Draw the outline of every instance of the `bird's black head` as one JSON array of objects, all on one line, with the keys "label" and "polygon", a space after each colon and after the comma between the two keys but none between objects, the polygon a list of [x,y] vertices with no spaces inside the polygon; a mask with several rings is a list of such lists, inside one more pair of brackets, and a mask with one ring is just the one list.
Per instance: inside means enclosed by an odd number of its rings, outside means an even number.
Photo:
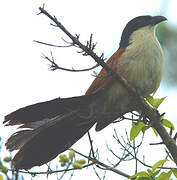
[{"label": "bird's black head", "polygon": [[137,30],[143,27],[148,26],[153,26],[163,21],[168,20],[163,16],[151,16],[147,15],[149,16],[139,16],[135,18],[128,22],[128,23],[124,29],[122,33],[120,44],[120,48],[126,48],[129,44],[129,39],[132,33]]}]

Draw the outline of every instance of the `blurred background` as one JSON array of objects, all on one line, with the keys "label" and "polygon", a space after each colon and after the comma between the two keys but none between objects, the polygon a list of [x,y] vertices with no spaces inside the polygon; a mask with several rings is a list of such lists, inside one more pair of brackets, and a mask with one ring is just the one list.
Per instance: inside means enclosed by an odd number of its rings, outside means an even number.
[{"label": "blurred background", "polygon": [[[164,50],[165,57],[164,76],[163,82],[165,86],[167,86],[174,89],[175,90],[176,89],[177,81],[177,47],[176,43],[177,37],[177,20],[173,15],[177,7],[177,5],[173,5],[172,1],[168,1],[162,0],[161,3],[161,12],[168,17],[169,15],[169,22],[166,24],[161,24],[161,25],[158,29],[158,34],[159,38]],[[172,20],[173,18],[173,22]]]},{"label": "blurred background", "polygon": [[[42,53],[50,57],[51,50],[55,59],[56,63],[63,67],[80,69],[90,67],[95,64],[94,60],[76,53],[77,49],[71,48],[54,48],[35,43],[33,40],[37,40],[58,45],[65,45],[61,38],[69,40],[60,30],[50,25],[51,21],[43,15],[36,15],[39,13],[38,8],[45,3],[45,7],[48,12],[57,17],[70,32],[80,34],[80,41],[85,42],[88,40],[91,33],[93,33],[93,40],[98,43],[95,52],[99,55],[104,52],[106,58],[108,58],[118,49],[121,33],[127,22],[136,16],[145,15],[162,15],[167,17],[168,21],[160,24],[157,28],[157,35],[164,51],[165,59],[163,80],[159,89],[155,96],[160,98],[161,97],[167,96],[166,100],[164,101],[159,110],[166,113],[166,118],[173,122],[177,128],[177,116],[176,112],[177,94],[177,0],[143,0],[126,0],[122,1],[116,0],[91,0],[87,1],[79,0],[72,1],[68,0],[45,0],[26,1],[18,0],[16,1],[5,1],[1,2],[0,11],[1,26],[0,31],[1,49],[0,72],[1,85],[0,102],[0,135],[4,142],[16,128],[12,127],[3,127],[2,122],[5,115],[21,107],[31,104],[52,99],[58,97],[65,97],[83,95],[94,78],[90,75],[94,72],[75,73],[71,73],[63,71],[56,71],[52,72],[48,70],[48,63],[42,57]],[[112,126],[116,127],[121,135],[129,126],[125,124],[113,125],[98,133],[93,132],[94,139],[100,146],[111,141],[113,130]],[[84,151],[90,146],[86,136],[73,146]],[[158,161],[161,157],[158,149],[153,152],[150,160]],[[149,133],[147,138],[150,142],[155,141],[156,143],[159,139],[151,139]],[[82,171],[79,175],[72,179],[83,179]],[[111,179],[117,179],[117,176],[111,175]],[[84,174],[92,177],[86,170]],[[127,166],[120,169],[127,171]],[[7,153],[4,147],[1,152]],[[98,178],[93,175],[93,179]],[[147,146],[145,150],[149,151]],[[41,179],[41,176],[35,178]],[[94,71],[98,72],[99,68]],[[120,180],[125,178],[119,177]]]}]

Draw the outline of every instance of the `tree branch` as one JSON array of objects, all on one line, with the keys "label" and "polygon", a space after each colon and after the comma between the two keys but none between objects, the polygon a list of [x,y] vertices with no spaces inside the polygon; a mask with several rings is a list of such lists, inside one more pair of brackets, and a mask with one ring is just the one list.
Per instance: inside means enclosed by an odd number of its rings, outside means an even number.
[{"label": "tree branch", "polygon": [[52,53],[51,51],[51,56],[52,58],[51,59],[47,56],[43,54],[42,57],[46,60],[50,62],[51,64],[49,68],[49,69],[53,71],[58,69],[61,70],[72,72],[80,72],[89,71],[93,69],[94,69],[100,65],[98,64],[97,64],[89,68],[82,69],[78,69],[70,68],[72,69],[62,67],[55,63]]},{"label": "tree branch", "polygon": [[77,45],[81,50],[82,48],[82,52],[85,52],[85,55],[89,55],[90,56],[100,65],[116,79],[120,82],[121,82],[124,87],[126,87],[126,88],[131,96],[134,97],[134,100],[138,108],[139,107],[148,119],[151,121],[151,125],[156,129],[163,141],[173,158],[177,166],[177,148],[176,143],[174,139],[170,137],[166,130],[163,126],[160,119],[160,114],[147,103],[143,97],[139,96],[137,92],[134,87],[131,86],[125,79],[120,76],[103,61],[103,59],[102,54],[100,57],[95,54],[89,47],[82,44],[79,40],[78,36],[74,36],[59,22],[55,16],[51,16],[44,8],[45,7],[41,7],[39,8],[40,12],[39,14],[43,14],[45,15],[54,22],[57,27],[59,28],[72,40],[73,44]]},{"label": "tree branch", "polygon": [[75,150],[73,150],[74,152],[86,158],[94,163],[94,164],[102,166],[104,169],[105,170],[109,170],[118,174],[125,177],[129,178],[131,176],[119,170],[109,166],[104,163],[101,162],[95,158],[92,158],[81,153]]},{"label": "tree branch", "polygon": [[[40,172],[38,172],[26,171],[20,170],[17,172],[22,173],[34,175],[41,174],[51,174],[55,173],[64,172],[76,170],[80,170],[79,169],[73,168],[67,168],[69,169],[56,170],[52,170]],[[89,163],[89,164],[83,166],[82,169],[85,168],[86,168],[95,164],[96,163],[91,162],[93,163]],[[8,169],[12,171],[14,170]]]},{"label": "tree branch", "polygon": [[[127,144],[125,141],[123,145],[123,143],[122,143],[119,138],[115,129],[114,130],[114,136],[113,134],[114,139],[118,142],[118,145],[119,143],[124,150],[125,151],[130,155],[134,158],[132,159],[135,159],[144,166],[150,168],[152,168],[152,166],[147,164],[143,161],[141,160],[132,153],[129,149],[129,147],[127,148],[124,144]],[[172,169],[175,169],[175,167],[158,167],[158,169],[170,169],[168,170]],[[122,136],[123,142],[124,140]]]}]

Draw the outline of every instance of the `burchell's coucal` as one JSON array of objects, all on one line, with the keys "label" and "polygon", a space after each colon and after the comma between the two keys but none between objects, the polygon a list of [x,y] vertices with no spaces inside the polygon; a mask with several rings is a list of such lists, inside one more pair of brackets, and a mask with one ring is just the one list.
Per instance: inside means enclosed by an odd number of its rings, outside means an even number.
[{"label": "burchell's coucal", "polygon": [[[65,98],[59,98],[52,100],[31,105],[20,109],[6,116],[4,122],[7,125],[15,125],[22,124],[21,126],[22,130],[17,132],[10,137],[6,144],[7,148],[11,151],[19,149],[12,162],[16,169],[29,169],[35,166],[39,166],[50,161],[60,153],[66,150],[82,137],[96,123],[96,132],[104,128],[116,119],[129,112],[134,110],[139,111],[135,104],[133,98],[122,84],[103,69],[102,70],[88,89],[85,95],[77,97]],[[128,81],[137,91],[141,96],[145,97],[152,93],[155,93],[159,86],[161,80],[163,68],[163,53],[155,34],[155,25],[167,19],[162,16],[140,16],[130,20],[124,29],[121,37],[119,49],[111,56],[107,62],[107,64]]]}]

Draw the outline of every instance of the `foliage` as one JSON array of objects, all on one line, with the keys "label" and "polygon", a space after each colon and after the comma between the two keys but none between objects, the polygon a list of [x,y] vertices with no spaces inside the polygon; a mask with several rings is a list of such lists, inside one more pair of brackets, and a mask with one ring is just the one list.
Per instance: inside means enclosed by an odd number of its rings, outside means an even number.
[{"label": "foliage", "polygon": [[[151,179],[164,180],[169,180],[172,174],[176,177],[177,177],[177,169],[174,169],[172,168],[167,172],[162,171],[161,169],[157,170],[156,169],[161,167],[166,161],[169,161],[166,159],[164,160],[160,160],[152,166],[152,169],[147,169],[147,171],[142,171],[128,178],[131,179],[136,177],[136,179],[135,180]],[[130,133],[130,140],[134,140],[139,134],[142,130],[143,133],[150,128],[152,128],[154,132],[156,136],[158,135],[157,131],[152,127],[151,126],[150,124],[148,125],[141,121],[143,119],[141,115],[140,118],[137,123],[133,123],[132,126]],[[167,97],[159,98],[155,98],[152,96],[150,96],[145,99],[152,105],[153,108],[157,110],[160,105],[165,99]],[[175,128],[171,121],[164,119],[164,115],[162,115],[161,118],[162,124],[173,131]]]},{"label": "foliage", "polygon": [[136,178],[135,180],[149,180],[147,179],[152,180],[169,180],[172,174],[176,177],[177,177],[177,169],[172,169],[167,172],[161,172],[161,169],[157,170],[156,169],[163,165],[166,161],[169,161],[165,159],[166,160],[161,160],[156,163],[153,165],[152,169],[147,169],[147,171],[142,171],[130,177],[129,178],[129,179]]},{"label": "foliage", "polygon": [[[140,132],[145,133],[145,131],[151,128],[152,128],[156,136],[158,136],[158,132],[151,126],[152,125],[144,122],[142,121],[144,121],[144,117],[143,116],[140,116],[139,120],[138,118],[138,122],[133,123],[132,126],[130,133],[130,140],[134,140],[139,134]],[[158,108],[163,101],[164,101],[166,97],[160,98],[155,98],[152,96],[148,96],[146,99],[152,106],[154,109],[158,109]],[[162,124],[167,127],[173,130],[175,130],[175,128],[172,122],[166,119],[164,119],[164,115],[162,115],[161,118]]]}]

